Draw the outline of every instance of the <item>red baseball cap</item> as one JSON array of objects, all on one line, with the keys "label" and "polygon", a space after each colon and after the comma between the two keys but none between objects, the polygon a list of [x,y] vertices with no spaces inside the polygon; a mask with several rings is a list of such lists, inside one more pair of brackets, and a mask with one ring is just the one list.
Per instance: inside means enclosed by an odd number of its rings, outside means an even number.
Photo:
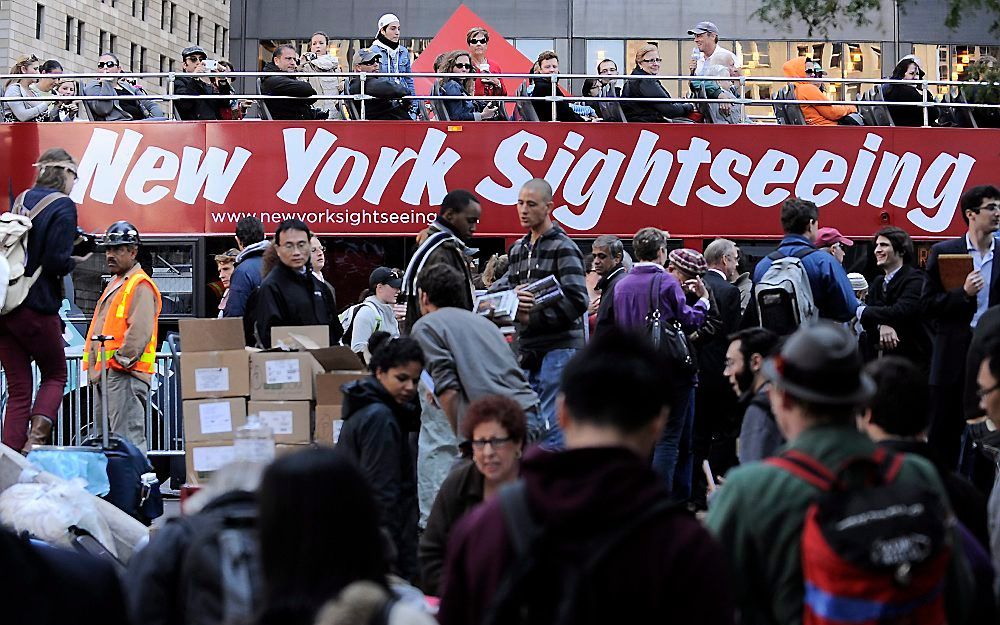
[{"label": "red baseball cap", "polygon": [[828,247],[835,243],[840,243],[846,246],[853,246],[853,241],[840,233],[836,228],[825,227],[818,229],[815,241],[816,248]]}]

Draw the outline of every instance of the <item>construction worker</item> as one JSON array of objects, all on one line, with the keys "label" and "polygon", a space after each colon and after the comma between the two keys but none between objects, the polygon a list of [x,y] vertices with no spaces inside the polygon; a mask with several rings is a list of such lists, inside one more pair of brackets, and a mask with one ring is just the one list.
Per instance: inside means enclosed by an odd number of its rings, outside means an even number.
[{"label": "construction worker", "polygon": [[[136,261],[140,240],[138,230],[129,222],[119,221],[108,228],[103,241],[109,271],[114,275],[99,300],[88,332],[84,356],[84,369],[89,371],[89,380],[98,390],[99,401],[106,402],[111,430],[129,440],[145,454],[147,450],[145,427],[146,407],[152,375],[154,371],[157,340],[157,325],[162,303],[158,288]],[[111,337],[105,341],[103,359],[99,356],[100,342],[93,338],[99,335]],[[106,388],[101,387],[102,362],[108,366]],[[98,431],[103,426],[98,416]]]}]

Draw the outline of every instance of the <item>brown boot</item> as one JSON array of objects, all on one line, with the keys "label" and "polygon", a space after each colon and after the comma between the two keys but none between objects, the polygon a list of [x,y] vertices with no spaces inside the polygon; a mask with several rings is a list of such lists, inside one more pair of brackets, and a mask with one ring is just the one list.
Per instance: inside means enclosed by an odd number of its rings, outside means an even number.
[{"label": "brown boot", "polygon": [[22,454],[27,455],[35,445],[44,445],[48,444],[53,424],[49,418],[42,415],[34,415],[30,417],[30,425],[28,435],[28,439],[21,451]]}]

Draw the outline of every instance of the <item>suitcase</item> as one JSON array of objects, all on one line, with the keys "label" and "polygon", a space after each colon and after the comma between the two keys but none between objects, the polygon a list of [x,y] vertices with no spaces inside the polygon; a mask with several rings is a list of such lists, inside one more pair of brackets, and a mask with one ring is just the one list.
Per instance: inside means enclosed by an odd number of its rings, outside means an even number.
[{"label": "suitcase", "polygon": [[111,490],[105,499],[126,513],[147,525],[163,514],[163,501],[152,465],[137,447],[125,438],[111,433],[107,405],[107,369],[105,361],[105,342],[114,338],[106,335],[98,335],[91,338],[100,343],[101,381],[102,398],[101,405],[102,432],[100,436],[92,436],[82,442],[82,446],[99,447],[108,460],[108,476]]}]

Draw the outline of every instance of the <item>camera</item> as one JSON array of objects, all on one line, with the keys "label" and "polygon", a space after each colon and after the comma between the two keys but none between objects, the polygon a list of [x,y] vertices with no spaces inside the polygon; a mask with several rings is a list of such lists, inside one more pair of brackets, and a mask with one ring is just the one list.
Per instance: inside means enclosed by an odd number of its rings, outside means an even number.
[{"label": "camera", "polygon": [[206,71],[216,71],[218,62],[213,59],[208,59],[204,61],[204,67]]},{"label": "camera", "polygon": [[95,235],[90,234],[78,227],[72,253],[73,256],[82,257],[94,252],[97,250],[97,243]]}]

